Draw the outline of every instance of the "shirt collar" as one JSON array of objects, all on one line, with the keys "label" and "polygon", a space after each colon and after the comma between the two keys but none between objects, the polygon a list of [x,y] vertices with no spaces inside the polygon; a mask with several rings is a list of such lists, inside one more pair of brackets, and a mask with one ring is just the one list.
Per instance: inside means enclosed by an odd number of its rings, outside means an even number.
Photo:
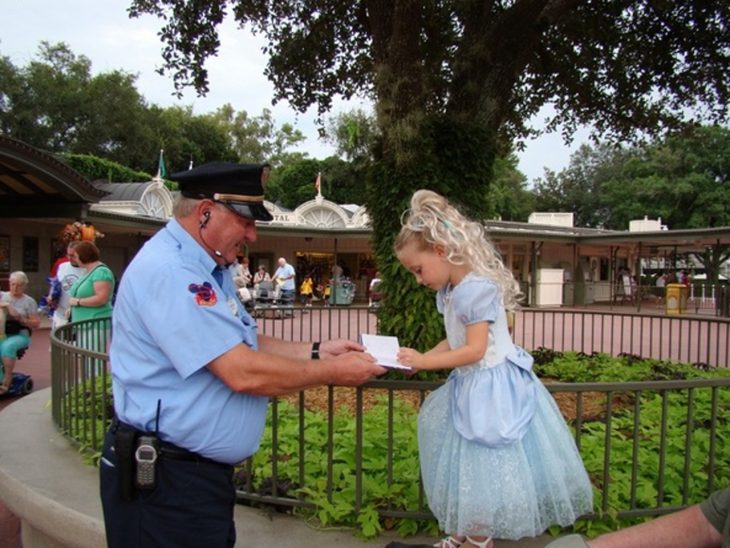
[{"label": "shirt collar", "polygon": [[176,241],[182,256],[191,261],[198,262],[207,271],[211,273],[217,264],[204,249],[182,226],[175,218],[171,218],[166,227],[172,238]]}]

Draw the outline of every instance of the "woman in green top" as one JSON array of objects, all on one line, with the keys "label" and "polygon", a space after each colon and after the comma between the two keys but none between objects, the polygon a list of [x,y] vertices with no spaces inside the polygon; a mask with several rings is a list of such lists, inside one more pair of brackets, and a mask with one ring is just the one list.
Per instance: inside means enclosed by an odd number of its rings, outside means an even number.
[{"label": "woman in green top", "polygon": [[100,261],[100,254],[98,249],[92,242],[82,241],[71,252],[77,255],[79,265],[85,269],[86,274],[80,277],[72,286],[70,290],[71,318],[73,322],[96,318],[112,317],[112,306],[111,301],[115,283],[115,279],[113,273],[105,264]]},{"label": "woman in green top", "polygon": [[[82,240],[71,252],[77,256],[78,264],[85,269],[86,273],[77,280],[69,290],[72,322],[103,318],[112,318],[112,299],[115,283],[115,279],[112,272],[100,259],[99,249],[91,242]],[[86,350],[101,352],[106,352],[109,331],[110,321],[88,325],[81,324],[76,332],[76,340],[78,345]],[[87,362],[86,373],[90,374],[92,369],[98,373],[98,367],[90,367]]]}]

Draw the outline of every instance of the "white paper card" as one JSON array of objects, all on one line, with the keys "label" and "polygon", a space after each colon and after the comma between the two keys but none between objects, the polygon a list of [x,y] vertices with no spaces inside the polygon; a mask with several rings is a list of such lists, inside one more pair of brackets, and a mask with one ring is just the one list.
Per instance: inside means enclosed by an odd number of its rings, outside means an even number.
[{"label": "white paper card", "polygon": [[383,336],[367,334],[360,334],[361,345],[365,346],[367,352],[377,359],[378,364],[384,367],[399,369],[411,370],[411,368],[400,364],[397,359],[397,355],[400,348],[399,342],[397,337],[389,336]]}]

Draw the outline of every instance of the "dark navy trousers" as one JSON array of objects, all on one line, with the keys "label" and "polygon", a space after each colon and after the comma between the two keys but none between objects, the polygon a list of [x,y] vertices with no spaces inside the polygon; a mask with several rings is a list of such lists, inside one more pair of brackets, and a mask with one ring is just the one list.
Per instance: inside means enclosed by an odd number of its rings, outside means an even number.
[{"label": "dark navy trousers", "polygon": [[233,515],[235,500],[235,489],[233,483],[233,467],[216,463],[187,461],[159,458],[156,464],[157,484],[154,490],[147,492],[137,492],[133,500],[128,502],[121,500],[116,456],[113,447],[114,433],[107,432],[100,465],[100,486],[107,541],[109,548],[150,548],[154,547],[177,548],[221,548],[234,546],[236,536]]}]

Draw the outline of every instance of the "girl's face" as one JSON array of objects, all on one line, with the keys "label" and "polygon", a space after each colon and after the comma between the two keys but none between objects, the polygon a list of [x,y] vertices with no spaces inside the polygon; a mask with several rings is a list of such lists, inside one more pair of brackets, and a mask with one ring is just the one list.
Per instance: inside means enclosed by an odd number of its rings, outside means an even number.
[{"label": "girl's face", "polygon": [[397,252],[397,257],[404,267],[414,274],[418,283],[438,291],[450,283],[454,285],[460,280],[454,280],[454,266],[446,258],[443,250],[437,246],[423,249],[417,242],[409,242]]}]

